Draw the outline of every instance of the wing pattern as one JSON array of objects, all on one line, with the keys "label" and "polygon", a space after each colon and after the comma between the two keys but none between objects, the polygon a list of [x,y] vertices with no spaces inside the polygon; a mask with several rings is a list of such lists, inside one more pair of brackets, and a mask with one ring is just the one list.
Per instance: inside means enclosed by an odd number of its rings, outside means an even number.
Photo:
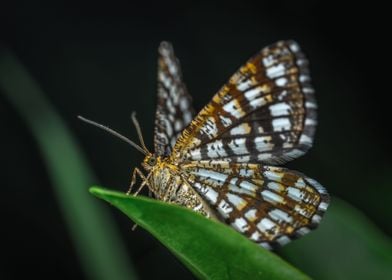
[{"label": "wing pattern", "polygon": [[315,181],[298,172],[279,167],[269,166],[263,166],[259,164],[237,163],[232,163],[225,161],[200,161],[183,166],[192,175],[187,179],[196,190],[216,211],[215,215],[235,229],[257,243],[268,249],[286,244],[291,240],[307,233],[318,225],[329,203],[329,197],[325,189]]},{"label": "wing pattern", "polygon": [[316,123],[316,103],[314,98],[307,67],[308,63],[297,43],[290,41],[283,41],[263,49],[238,70],[213,98],[211,102],[198,114],[193,122],[183,133],[176,145],[175,151],[179,151],[174,156],[184,160],[192,161],[196,160],[217,159],[235,162],[248,162],[273,164],[282,163],[304,154],[311,146]]},{"label": "wing pattern", "polygon": [[180,65],[178,60],[175,56],[171,44],[167,42],[162,42],[158,50],[159,54],[158,65],[158,101],[156,113],[155,136],[154,142],[156,155],[165,156],[169,155],[179,135],[183,130],[191,121],[194,115],[191,98],[187,91],[185,85],[182,81],[182,75]]},{"label": "wing pattern", "polygon": [[[316,105],[310,80],[307,60],[295,41],[282,41],[263,49],[238,70],[191,122],[192,115],[191,100],[181,79],[179,64],[173,53],[172,46],[165,42],[160,46],[157,121],[155,136],[155,149],[157,154],[165,157],[168,167],[158,171],[164,177],[172,176],[179,187],[166,186],[163,179],[156,176],[154,186],[174,191],[173,202],[187,207],[206,216],[214,217],[226,223],[255,242],[268,249],[286,244],[291,240],[307,233],[318,225],[329,204],[329,196],[325,189],[314,180],[298,172],[284,168],[273,166],[301,156],[311,147],[316,124]],[[152,190],[159,196],[159,192]]]}]

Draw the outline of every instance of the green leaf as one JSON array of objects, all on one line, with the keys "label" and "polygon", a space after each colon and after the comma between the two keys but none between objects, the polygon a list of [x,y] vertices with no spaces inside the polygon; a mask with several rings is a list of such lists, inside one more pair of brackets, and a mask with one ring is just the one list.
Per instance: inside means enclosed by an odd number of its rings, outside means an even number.
[{"label": "green leaf", "polygon": [[298,267],[301,268],[316,279],[332,279],[336,280],[345,279],[392,279],[392,245],[390,239],[380,231],[359,211],[347,203],[335,197],[334,197],[328,210],[319,228],[311,234],[294,242],[282,249],[282,252],[287,259]]},{"label": "green leaf", "polygon": [[140,226],[148,231],[168,248],[200,279],[309,279],[307,276],[274,254],[260,247],[239,234],[229,227],[220,223],[205,218],[185,208],[142,197],[127,196],[121,193],[107,190],[97,187],[93,187],[89,191],[96,196],[110,203],[119,209]]},{"label": "green leaf", "polygon": [[125,250],[115,225],[109,215],[108,211],[91,198],[86,191],[87,187],[96,181],[78,145],[63,121],[45,97],[43,92],[16,57],[9,51],[0,47],[0,90],[16,109],[25,121],[36,141],[51,180],[58,203],[63,215],[83,269],[85,273],[90,279],[107,280],[136,279],[132,264]]}]

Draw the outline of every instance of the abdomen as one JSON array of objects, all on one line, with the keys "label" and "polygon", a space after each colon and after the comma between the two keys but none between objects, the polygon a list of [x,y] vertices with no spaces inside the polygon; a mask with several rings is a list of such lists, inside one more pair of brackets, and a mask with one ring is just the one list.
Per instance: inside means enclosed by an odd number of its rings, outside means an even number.
[{"label": "abdomen", "polygon": [[179,205],[185,207],[203,215],[207,217],[215,217],[211,209],[208,205],[186,181],[181,175],[181,173],[177,172],[171,168],[159,168],[161,169],[154,170],[149,181],[150,189],[153,193],[157,199],[167,202]]}]

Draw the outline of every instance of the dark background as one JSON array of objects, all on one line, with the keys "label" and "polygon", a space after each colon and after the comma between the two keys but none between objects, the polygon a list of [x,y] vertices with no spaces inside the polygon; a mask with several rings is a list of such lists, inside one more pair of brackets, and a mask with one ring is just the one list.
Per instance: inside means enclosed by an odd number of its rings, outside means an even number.
[{"label": "dark background", "polygon": [[[296,39],[311,62],[311,72],[319,106],[319,124],[314,147],[307,155],[289,164],[289,168],[298,169],[322,183],[332,195],[342,198],[358,208],[386,233],[392,233],[392,224],[386,218],[391,212],[390,199],[391,189],[388,183],[391,167],[390,127],[387,122],[390,112],[388,98],[391,93],[389,71],[385,70],[391,46],[387,42],[387,19],[382,12],[382,7],[357,4],[347,8],[331,2],[320,4],[292,1],[225,2],[221,4],[206,2],[155,2],[118,1],[85,3],[63,1],[13,1],[0,7],[1,44],[12,50],[28,69],[81,143],[94,170],[99,177],[99,184],[123,191],[127,189],[132,168],[140,163],[142,156],[135,150],[115,139],[82,124],[75,117],[80,114],[109,125],[133,139],[138,139],[130,121],[130,113],[136,109],[149,148],[152,144],[156,88],[156,50],[161,39],[171,41],[181,61],[185,80],[197,111],[202,107],[237,68],[262,47],[282,39]],[[51,185],[36,144],[21,118],[3,96],[0,96],[1,135],[2,217],[2,261],[0,272],[1,279],[14,279],[26,273],[44,278],[59,278],[80,279],[84,277],[54,197]],[[131,222],[113,210],[113,217],[118,221],[128,250],[142,279],[167,276],[192,279],[192,275],[161,245],[142,230],[130,232]],[[23,214],[14,210],[13,199],[17,195],[30,211]]]}]

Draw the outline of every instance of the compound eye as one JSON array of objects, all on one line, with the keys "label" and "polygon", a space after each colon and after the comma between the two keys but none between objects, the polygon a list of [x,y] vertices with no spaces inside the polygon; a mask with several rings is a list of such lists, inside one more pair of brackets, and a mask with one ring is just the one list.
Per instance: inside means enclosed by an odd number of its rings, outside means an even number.
[{"label": "compound eye", "polygon": [[148,163],[150,166],[154,166],[156,163],[156,158],[155,157],[151,157],[148,161]]}]

